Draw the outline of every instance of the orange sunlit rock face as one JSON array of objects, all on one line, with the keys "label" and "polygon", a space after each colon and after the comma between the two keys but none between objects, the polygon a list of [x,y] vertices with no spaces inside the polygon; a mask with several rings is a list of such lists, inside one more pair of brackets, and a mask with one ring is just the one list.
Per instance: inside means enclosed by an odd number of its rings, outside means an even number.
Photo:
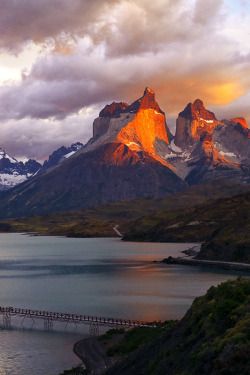
[{"label": "orange sunlit rock face", "polygon": [[135,118],[124,127],[120,131],[117,135],[117,141],[124,143],[133,150],[138,151],[144,150],[155,155],[155,149],[154,144],[156,137],[168,143],[169,141],[166,128],[165,115],[160,109],[158,104],[155,100],[155,92],[147,87],[143,97],[135,102],[125,110],[125,112],[136,113]]},{"label": "orange sunlit rock face", "polygon": [[104,145],[97,149],[95,156],[97,162],[101,164],[123,166],[130,166],[135,165],[139,162],[143,162],[143,164],[153,164],[159,162],[164,165],[168,167],[169,169],[174,170],[174,167],[159,157],[155,155],[151,155],[151,154],[144,151],[140,153],[138,153],[134,150],[122,143],[113,142]]},{"label": "orange sunlit rock face", "polygon": [[230,120],[236,123],[240,123],[241,124],[243,128],[247,130],[248,129],[248,125],[245,119],[243,118],[234,118]]},{"label": "orange sunlit rock face", "polygon": [[118,141],[123,142],[132,149],[139,151],[143,149],[150,153],[155,153],[154,141],[156,137],[163,140],[167,143],[169,143],[166,130],[165,121],[165,116],[162,114],[151,109],[145,109],[138,112],[134,120],[128,124],[125,128],[121,129],[117,136]]}]

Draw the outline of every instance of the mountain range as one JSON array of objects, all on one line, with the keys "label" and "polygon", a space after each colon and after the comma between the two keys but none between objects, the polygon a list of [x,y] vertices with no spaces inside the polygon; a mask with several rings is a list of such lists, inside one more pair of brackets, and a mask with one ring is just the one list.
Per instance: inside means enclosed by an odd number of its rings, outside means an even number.
[{"label": "mountain range", "polygon": [[176,193],[190,185],[221,179],[244,183],[250,183],[250,132],[246,122],[242,117],[219,121],[214,114],[205,108],[203,102],[198,99],[188,105],[179,115],[176,122],[176,135],[172,135],[167,125],[165,115],[156,101],[154,91],[147,87],[142,97],[129,105],[124,102],[114,103],[105,106],[93,124],[93,136],[86,145],[74,144],[74,149],[60,148],[29,178],[15,187],[2,193],[0,197],[1,218],[33,215],[60,211],[80,209],[109,202],[145,197],[157,198]]},{"label": "mountain range", "polygon": [[1,147],[0,149],[0,191],[7,190],[25,181],[29,178],[55,165],[71,156],[83,146],[83,143],[77,142],[68,147],[63,146],[58,149],[51,154],[48,159],[42,164],[33,159],[30,159],[25,163],[9,156]]}]

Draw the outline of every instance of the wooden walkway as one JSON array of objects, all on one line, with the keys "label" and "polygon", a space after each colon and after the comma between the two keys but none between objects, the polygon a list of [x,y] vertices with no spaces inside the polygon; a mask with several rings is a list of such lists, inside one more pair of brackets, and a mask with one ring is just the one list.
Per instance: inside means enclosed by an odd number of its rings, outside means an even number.
[{"label": "wooden walkway", "polygon": [[53,312],[44,311],[9,307],[0,307],[0,313],[3,317],[3,322],[4,326],[11,326],[11,316],[18,316],[23,318],[23,322],[25,318],[31,318],[35,323],[35,319],[42,319],[44,323],[44,329],[53,329],[53,322],[60,321],[58,322],[63,322],[67,325],[67,324],[72,323],[76,326],[79,324],[86,324],[90,326],[90,331],[93,333],[97,333],[99,330],[98,326],[104,326],[116,328],[144,327],[156,327],[156,324],[152,323],[136,321],[137,320],[129,320],[119,319],[100,317],[91,316],[76,314],[72,314]]}]

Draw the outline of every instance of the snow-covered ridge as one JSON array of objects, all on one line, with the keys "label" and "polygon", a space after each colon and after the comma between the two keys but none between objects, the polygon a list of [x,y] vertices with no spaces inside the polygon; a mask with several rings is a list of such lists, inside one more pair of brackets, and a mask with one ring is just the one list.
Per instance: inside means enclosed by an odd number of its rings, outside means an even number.
[{"label": "snow-covered ridge", "polygon": [[[8,155],[4,150],[0,148],[0,190],[6,190],[11,188],[25,181],[29,178],[36,175],[40,171],[41,171],[66,159],[67,159],[80,149],[83,145],[79,142],[73,144],[68,148],[63,146],[50,155],[50,158],[52,155],[52,161],[51,165],[46,161],[43,166],[36,161],[31,159],[24,163],[13,158]],[[44,167],[47,163],[48,167]]]},{"label": "snow-covered ridge", "polygon": [[12,163],[18,163],[18,161],[14,158],[12,158],[7,154],[6,153],[1,147],[0,150],[0,159],[7,159]]},{"label": "snow-covered ridge", "polygon": [[63,146],[54,151],[51,155],[50,153],[48,160],[45,160],[44,165],[43,163],[42,169],[44,170],[56,165],[66,159],[67,159],[73,155],[79,150],[83,147],[83,144],[79,142],[75,143],[74,142],[71,146],[67,147]]}]

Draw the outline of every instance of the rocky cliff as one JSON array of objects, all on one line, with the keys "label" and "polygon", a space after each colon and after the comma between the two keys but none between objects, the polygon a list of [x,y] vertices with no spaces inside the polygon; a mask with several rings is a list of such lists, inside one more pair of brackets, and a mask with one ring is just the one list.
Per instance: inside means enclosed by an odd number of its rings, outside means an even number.
[{"label": "rocky cliff", "polygon": [[211,180],[225,179],[227,180],[232,179],[236,181],[239,180],[244,180],[249,181],[249,168],[241,166],[239,163],[227,160],[216,148],[213,141],[211,134],[203,133],[201,136],[199,141],[194,149],[191,153],[189,157],[187,162],[188,166],[191,170],[187,175],[185,179],[188,184],[195,184]]},{"label": "rocky cliff", "polygon": [[189,184],[195,184],[206,181],[219,179],[236,180],[240,180],[246,182],[250,182],[250,171],[249,167],[250,161],[250,133],[246,121],[242,118],[218,121],[213,112],[206,109],[202,101],[198,99],[193,103],[189,103],[183,111],[179,113],[177,121],[175,140],[171,144],[160,149],[160,156],[174,166],[177,174]]},{"label": "rocky cliff", "polygon": [[94,121],[93,128],[93,137],[83,149],[83,152],[89,151],[104,144],[111,142],[119,142],[124,144],[134,151],[145,151],[156,155],[155,141],[160,140],[169,145],[169,139],[173,138],[167,126],[164,112],[160,108],[155,99],[155,92],[149,88],[146,88],[142,97],[129,105],[123,102],[119,103],[112,103],[111,105],[107,105],[100,113],[99,117]]},{"label": "rocky cliff", "polygon": [[216,118],[213,112],[211,112],[205,108],[203,102],[197,98],[193,103],[189,103],[183,111],[179,113],[176,123],[176,128],[175,143],[178,147],[185,148],[191,145],[196,141],[200,139],[201,134],[205,132],[211,134],[219,122]]},{"label": "rocky cliff", "polygon": [[246,122],[244,119],[234,119],[232,120],[223,120],[224,125],[218,125],[213,132],[212,137],[216,147],[220,152],[223,155],[229,160],[236,161],[243,163],[250,166],[250,131]]}]

